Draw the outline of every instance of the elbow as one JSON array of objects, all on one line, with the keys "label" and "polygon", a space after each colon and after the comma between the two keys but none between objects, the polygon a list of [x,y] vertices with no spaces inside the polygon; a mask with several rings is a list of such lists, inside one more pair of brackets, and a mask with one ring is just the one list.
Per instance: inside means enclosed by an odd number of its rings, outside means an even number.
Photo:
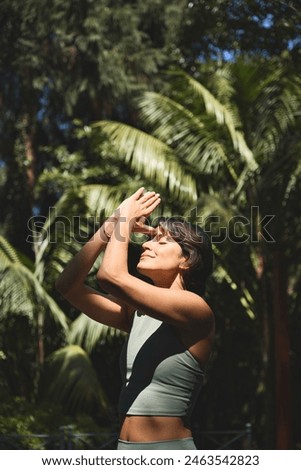
[{"label": "elbow", "polygon": [[63,297],[70,303],[75,306],[75,303],[76,299],[80,296],[82,291],[81,286],[77,285],[70,285],[68,284],[63,280],[59,277],[55,283],[55,287],[56,289],[61,295]]},{"label": "elbow", "polygon": [[58,278],[55,283],[55,287],[58,292],[65,298],[68,299],[68,298],[74,289],[74,288],[78,289],[78,286],[73,286],[75,285],[70,283],[70,280],[66,279],[63,272]]},{"label": "elbow", "polygon": [[56,281],[55,283],[55,287],[58,292],[63,296],[65,297],[67,294],[68,290],[60,276]]},{"label": "elbow", "polygon": [[96,278],[99,284],[102,285],[106,283],[108,283],[112,281],[112,277],[110,273],[102,266],[101,265],[96,275]]},{"label": "elbow", "polygon": [[107,274],[105,270],[104,270],[102,266],[101,265],[98,271],[97,270],[96,278],[97,282],[101,285],[107,280]]},{"label": "elbow", "polygon": [[117,275],[116,276],[101,266],[98,271],[96,275],[96,277],[97,281],[101,288],[102,288],[108,292],[110,292],[115,289],[113,288],[118,285],[119,281]]}]

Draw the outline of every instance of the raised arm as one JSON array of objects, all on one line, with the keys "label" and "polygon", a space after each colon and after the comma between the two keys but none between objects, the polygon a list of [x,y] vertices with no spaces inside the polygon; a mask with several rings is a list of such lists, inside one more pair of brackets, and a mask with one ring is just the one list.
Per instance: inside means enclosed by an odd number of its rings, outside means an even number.
[{"label": "raised arm", "polygon": [[90,287],[85,284],[85,280],[95,261],[99,255],[106,247],[111,234],[118,218],[115,213],[101,227],[66,266],[56,282],[56,288],[71,304],[94,320],[104,324],[128,332],[131,324],[132,311],[126,303],[113,296],[107,296]]}]

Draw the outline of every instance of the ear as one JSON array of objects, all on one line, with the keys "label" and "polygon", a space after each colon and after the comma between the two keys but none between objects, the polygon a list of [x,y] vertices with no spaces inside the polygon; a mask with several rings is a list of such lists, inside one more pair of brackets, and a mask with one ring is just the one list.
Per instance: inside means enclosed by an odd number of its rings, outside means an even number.
[{"label": "ear", "polygon": [[182,256],[182,260],[179,265],[180,272],[181,271],[185,271],[189,269],[189,267],[190,267],[188,262],[189,258],[190,257],[186,257]]}]

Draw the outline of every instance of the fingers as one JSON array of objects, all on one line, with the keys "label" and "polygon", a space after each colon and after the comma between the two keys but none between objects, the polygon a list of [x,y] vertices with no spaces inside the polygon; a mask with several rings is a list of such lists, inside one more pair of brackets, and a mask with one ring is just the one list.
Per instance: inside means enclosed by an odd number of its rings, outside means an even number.
[{"label": "fingers", "polygon": [[[125,211],[134,219],[136,219],[136,221],[141,220],[141,217],[148,217],[155,209],[159,205],[161,201],[160,194],[153,191],[149,191],[145,192],[143,187],[141,187],[127,200],[122,208]],[[145,219],[142,223],[143,226]],[[141,226],[141,222],[139,225]]]},{"label": "fingers", "polygon": [[140,187],[133,195],[133,197],[141,202],[144,202],[154,197],[159,197],[160,195],[154,191],[145,191],[144,187]]},{"label": "fingers", "polygon": [[140,206],[144,216],[148,216],[155,208],[159,204],[161,200],[160,198],[160,194],[155,192],[156,191],[150,191],[144,192],[144,188],[142,187],[141,187],[133,194],[133,198],[140,203]]},{"label": "fingers", "polygon": [[139,202],[143,204],[145,208],[150,206],[156,201],[160,199],[160,194],[153,191],[151,193],[150,191],[145,193],[140,197]]},{"label": "fingers", "polygon": [[146,213],[144,213],[145,216],[149,216],[161,202],[160,195],[156,194],[155,195],[146,201],[145,206]]},{"label": "fingers", "polygon": [[144,191],[144,187],[142,187],[138,189],[133,195],[134,198],[138,200],[143,195]]},{"label": "fingers", "polygon": [[139,225],[144,225],[146,220],[146,217],[145,216],[141,216],[137,222]]},{"label": "fingers", "polygon": [[134,226],[132,231],[136,233],[141,233],[147,235],[154,236],[156,233],[156,228],[152,227],[152,226],[136,223]]}]

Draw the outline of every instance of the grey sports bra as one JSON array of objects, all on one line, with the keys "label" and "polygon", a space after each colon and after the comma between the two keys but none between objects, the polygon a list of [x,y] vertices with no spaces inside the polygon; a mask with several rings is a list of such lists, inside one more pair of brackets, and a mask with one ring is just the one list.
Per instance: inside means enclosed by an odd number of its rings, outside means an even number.
[{"label": "grey sports bra", "polygon": [[189,416],[191,412],[203,382],[203,372],[198,362],[178,339],[172,326],[150,317],[135,312],[132,329],[121,353],[120,362],[123,383],[119,403],[119,413],[125,415]]}]

